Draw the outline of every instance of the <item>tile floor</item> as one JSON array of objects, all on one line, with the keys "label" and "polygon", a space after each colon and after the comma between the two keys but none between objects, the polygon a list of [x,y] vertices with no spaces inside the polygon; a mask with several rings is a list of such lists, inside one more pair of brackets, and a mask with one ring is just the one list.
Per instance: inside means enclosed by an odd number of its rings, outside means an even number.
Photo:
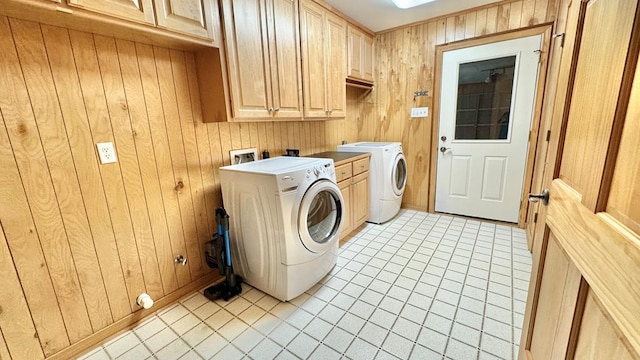
[{"label": "tile floor", "polygon": [[431,214],[403,209],[394,220],[382,225],[368,225],[341,247],[337,266],[320,283],[289,303],[283,303],[247,285],[241,296],[229,302],[211,302],[199,293],[193,294],[129,331],[84,355],[81,359],[308,359],[515,359],[519,343],[532,258],[527,250],[524,231],[518,228],[456,217]]}]

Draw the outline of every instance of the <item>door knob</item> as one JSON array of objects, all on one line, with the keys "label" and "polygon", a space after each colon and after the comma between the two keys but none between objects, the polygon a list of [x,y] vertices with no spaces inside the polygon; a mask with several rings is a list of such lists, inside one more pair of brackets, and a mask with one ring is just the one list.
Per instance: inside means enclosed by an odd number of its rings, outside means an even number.
[{"label": "door knob", "polygon": [[440,147],[439,151],[440,150],[441,153],[442,151],[443,155],[446,151],[451,150],[451,148],[447,148],[443,146],[444,147]]},{"label": "door knob", "polygon": [[541,194],[529,194],[528,199],[529,202],[535,203],[541,200],[542,204],[546,206],[549,202],[549,190],[545,188]]}]

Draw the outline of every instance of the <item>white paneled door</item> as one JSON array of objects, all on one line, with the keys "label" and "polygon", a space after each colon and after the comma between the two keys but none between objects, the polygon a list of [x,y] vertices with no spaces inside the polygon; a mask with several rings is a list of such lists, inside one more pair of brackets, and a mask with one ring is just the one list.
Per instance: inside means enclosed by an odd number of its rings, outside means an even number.
[{"label": "white paneled door", "polygon": [[442,64],[438,151],[435,211],[443,212],[517,223],[526,165],[529,135],[532,119],[538,75],[539,51],[542,41],[542,35],[533,36],[443,52]]}]

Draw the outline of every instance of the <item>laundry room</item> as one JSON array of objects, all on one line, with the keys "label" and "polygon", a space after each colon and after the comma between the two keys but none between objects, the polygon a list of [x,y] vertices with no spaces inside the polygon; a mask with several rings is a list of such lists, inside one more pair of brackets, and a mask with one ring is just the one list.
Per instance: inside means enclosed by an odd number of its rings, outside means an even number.
[{"label": "laundry room", "polygon": [[637,0],[473,0],[349,0],[0,0],[0,360],[65,359],[468,359],[637,358],[640,353],[640,266],[637,150],[640,85],[640,9]]}]

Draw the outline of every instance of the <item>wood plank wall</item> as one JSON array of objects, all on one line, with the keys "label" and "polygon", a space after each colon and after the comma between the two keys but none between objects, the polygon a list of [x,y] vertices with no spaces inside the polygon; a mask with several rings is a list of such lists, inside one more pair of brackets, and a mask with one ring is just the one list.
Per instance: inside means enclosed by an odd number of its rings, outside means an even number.
[{"label": "wood plank wall", "polygon": [[[0,338],[0,358],[39,359],[57,353],[140,309],[134,302],[142,291],[159,300],[211,273],[203,260],[203,246],[215,229],[214,209],[222,204],[217,167],[230,163],[229,150],[253,146],[279,156],[288,147],[300,148],[302,155],[325,150],[326,129],[323,122],[255,123],[203,123],[194,54],[14,19],[0,16],[0,204]],[[114,142],[119,162],[100,166],[95,143],[108,141]],[[187,266],[175,266],[173,259],[180,253],[189,259]]]},{"label": "wood plank wall", "polygon": [[324,122],[326,130],[326,145],[327,151],[336,151],[336,146],[345,141],[350,143],[359,141],[359,134],[365,124],[373,120],[375,115],[375,89],[370,91],[359,88],[347,86],[346,90],[347,102],[347,109],[345,119],[329,120]]},{"label": "wood plank wall", "polygon": [[[361,117],[363,123],[358,125],[358,141],[401,141],[408,165],[408,181],[402,205],[426,210],[428,202],[429,177],[431,152],[430,146],[432,118],[411,119],[409,116],[411,107],[429,107],[431,113],[433,106],[433,87],[434,79],[435,47],[439,45],[555,21],[559,0],[519,0],[500,2],[492,6],[486,6],[377,34],[375,44],[376,69],[374,99],[374,115]],[[414,91],[428,90],[428,96],[414,98]],[[334,139],[328,136],[327,140],[330,144]]]}]

